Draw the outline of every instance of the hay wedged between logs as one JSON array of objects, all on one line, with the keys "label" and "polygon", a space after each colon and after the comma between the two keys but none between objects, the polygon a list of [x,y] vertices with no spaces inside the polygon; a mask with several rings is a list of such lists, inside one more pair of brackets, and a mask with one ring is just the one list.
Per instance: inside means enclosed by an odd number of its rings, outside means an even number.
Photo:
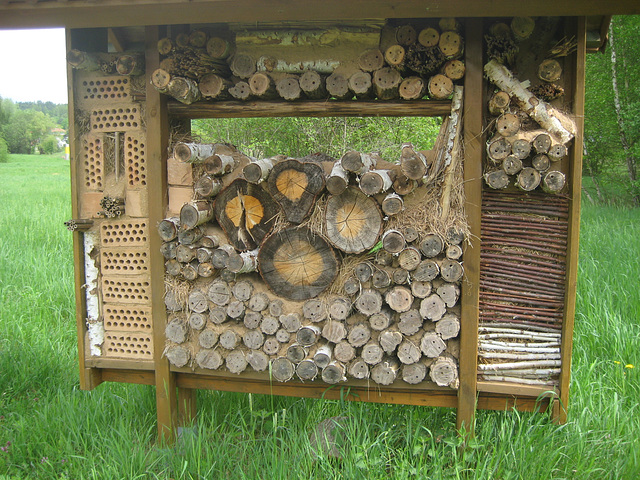
[{"label": "hay wedged between logs", "polygon": [[171,292],[174,294],[176,300],[180,305],[184,305],[184,311],[188,314],[188,300],[189,294],[192,288],[191,282],[175,277],[169,275],[165,275],[164,280],[165,291],[164,296]]},{"label": "hay wedged between logs", "polygon": [[434,233],[438,234],[445,238],[448,230],[453,229],[464,233],[464,237],[469,243],[470,233],[464,207],[465,199],[462,161],[458,165],[454,174],[452,190],[451,191],[449,215],[443,220],[440,202],[443,191],[443,185],[439,179],[443,173],[436,177],[437,181],[429,188],[417,190],[423,192],[419,200],[415,197],[418,193],[413,193],[405,196],[405,209],[393,217],[389,218],[387,229],[394,229],[402,231],[403,228],[412,227],[418,231],[420,239],[429,234]]},{"label": "hay wedged between logs", "polygon": [[373,263],[373,259],[375,258],[375,254],[368,252],[358,255],[349,255],[344,257],[342,261],[335,280],[325,293],[324,296],[341,295],[343,294],[345,282],[354,275],[355,268],[359,263],[366,262]]}]

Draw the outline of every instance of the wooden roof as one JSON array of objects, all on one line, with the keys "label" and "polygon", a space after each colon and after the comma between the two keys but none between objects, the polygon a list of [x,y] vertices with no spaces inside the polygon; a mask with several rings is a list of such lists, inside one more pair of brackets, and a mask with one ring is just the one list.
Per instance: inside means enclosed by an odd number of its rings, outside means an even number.
[{"label": "wooden roof", "polygon": [[600,0],[532,0],[527,2],[508,0],[326,0],[319,1],[301,0],[53,0],[0,0],[0,28],[59,27],[75,28],[232,22],[338,21],[345,21],[358,19],[448,17],[519,16],[602,16],[618,14],[640,14],[640,3],[636,0],[620,0],[607,2]]}]

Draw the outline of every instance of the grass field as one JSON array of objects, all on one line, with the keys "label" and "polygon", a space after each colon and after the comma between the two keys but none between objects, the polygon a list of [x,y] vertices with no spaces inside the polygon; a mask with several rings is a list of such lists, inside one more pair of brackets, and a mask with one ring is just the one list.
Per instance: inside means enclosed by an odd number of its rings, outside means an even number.
[{"label": "grass field", "polygon": [[[25,478],[116,479],[222,479],[357,478],[370,479],[439,478],[464,479],[635,479],[640,473],[640,240],[640,211],[583,205],[580,269],[569,423],[562,426],[552,424],[546,414],[479,411],[477,417],[477,437],[464,454],[458,453],[454,410],[367,404],[199,391],[199,417],[194,437],[173,450],[155,447],[155,399],[152,387],[107,383],[88,393],[78,389],[71,236],[62,225],[70,216],[68,163],[56,156],[12,156],[9,163],[0,164],[0,480]],[[319,421],[334,415],[348,416],[341,460],[312,459],[307,435]]]}]

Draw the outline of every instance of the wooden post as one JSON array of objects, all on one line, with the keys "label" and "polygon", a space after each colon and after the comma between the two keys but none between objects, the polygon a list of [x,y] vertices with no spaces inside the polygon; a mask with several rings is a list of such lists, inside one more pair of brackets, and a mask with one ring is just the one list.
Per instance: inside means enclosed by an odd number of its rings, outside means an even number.
[{"label": "wooden post", "polygon": [[182,427],[193,425],[196,419],[197,409],[197,389],[182,388],[178,387],[178,425]]},{"label": "wooden post", "polygon": [[[152,304],[152,311],[156,397],[158,429],[158,440],[161,444],[174,442],[177,423],[177,391],[175,374],[170,371],[169,361],[163,356],[164,334],[167,321],[164,300],[164,259],[160,253],[161,240],[159,235],[150,235],[149,255],[150,285]],[[164,217],[164,209],[167,203],[166,153],[168,146],[169,123],[166,105],[166,97],[162,97],[155,87],[149,84],[146,93],[147,158],[148,168],[147,173],[149,184],[158,187],[149,190],[148,201],[149,225],[157,225]],[[159,55],[157,51],[158,40],[163,37],[158,26],[147,26],[145,30],[146,48],[146,71],[152,72],[159,67]]]},{"label": "wooden post", "polygon": [[[80,376],[80,389],[85,390],[91,390],[102,382],[101,370],[95,368],[90,368],[85,365],[85,350],[87,346],[85,342],[86,326],[86,297],[84,287],[85,283],[84,258],[84,233],[78,230],[74,230],[73,237],[74,275],[76,314],[76,321],[78,341],[78,353]],[[79,204],[80,198],[78,177],[81,166],[78,161],[79,150],[75,128],[75,105],[73,92],[74,78],[75,73],[73,67],[67,64],[67,84],[69,103],[68,107],[69,125],[70,153],[71,194],[72,200],[72,218],[80,218]],[[78,31],[74,37],[72,30],[66,29],[66,48],[68,52],[73,48],[72,39],[78,40]]]},{"label": "wooden post", "polygon": [[466,277],[462,284],[461,306],[462,310],[460,340],[459,377],[460,383],[458,391],[457,429],[471,436],[474,432],[474,423],[477,389],[477,355],[480,266],[480,227],[482,184],[482,142],[484,99],[482,53],[482,19],[469,19],[466,23],[466,72],[464,90],[464,140],[465,162],[464,176],[466,201],[465,207],[470,229],[470,244],[464,254],[464,261]]},{"label": "wooden post", "polygon": [[570,381],[577,280],[580,219],[582,158],[584,127],[585,64],[586,60],[586,17],[577,17],[576,22],[576,31],[577,45],[574,68],[568,68],[567,71],[573,71],[575,76],[570,83],[573,90],[573,106],[577,132],[569,152],[569,192],[570,204],[568,224],[568,242],[566,258],[566,274],[564,316],[562,327],[560,388],[560,400],[558,408],[554,408],[554,421],[562,424],[566,423]]}]

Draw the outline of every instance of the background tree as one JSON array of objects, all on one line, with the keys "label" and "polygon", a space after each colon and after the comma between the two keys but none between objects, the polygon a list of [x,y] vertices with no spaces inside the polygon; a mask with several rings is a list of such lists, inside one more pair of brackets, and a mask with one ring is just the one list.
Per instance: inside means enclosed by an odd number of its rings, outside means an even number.
[{"label": "background tree", "polygon": [[640,118],[637,113],[640,106],[640,65],[636,60],[640,55],[640,44],[637,40],[640,35],[640,16],[613,17],[609,33],[609,44],[604,54],[588,55],[587,62],[584,174],[593,179],[594,188],[601,201],[610,201],[609,192],[613,192],[617,197],[622,193],[637,206],[640,202],[640,184],[637,177],[638,159],[640,152]]},{"label": "background tree", "polygon": [[50,133],[51,129],[55,126],[53,120],[42,112],[31,110],[16,110],[13,114],[9,123],[4,126],[3,131],[3,135],[8,145],[10,153],[33,153],[35,148],[46,135]]},{"label": "background tree", "polygon": [[216,142],[229,142],[235,145],[246,154],[256,157],[265,157],[281,154],[298,157],[319,152],[338,158],[347,151],[352,150],[367,152],[378,151],[386,161],[394,161],[398,158],[402,143],[411,142],[419,150],[432,148],[441,122],[439,118],[426,118],[377,117],[373,118],[349,117],[309,118],[289,118],[211,119],[194,121],[192,125],[194,134],[200,137],[203,141]]}]

